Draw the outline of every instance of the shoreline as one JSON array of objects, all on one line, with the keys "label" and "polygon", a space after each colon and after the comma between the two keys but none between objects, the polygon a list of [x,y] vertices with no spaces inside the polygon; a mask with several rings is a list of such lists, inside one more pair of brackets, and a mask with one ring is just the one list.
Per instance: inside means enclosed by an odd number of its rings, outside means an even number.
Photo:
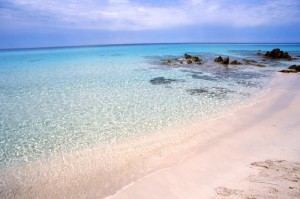
[{"label": "shoreline", "polygon": [[[277,168],[273,173],[264,175],[271,175],[269,181],[276,182],[271,177],[284,170],[290,165],[297,165],[293,169],[297,171],[300,160],[300,148],[297,143],[300,141],[300,126],[298,116],[300,109],[298,106],[300,102],[300,94],[297,93],[300,87],[300,80],[297,74],[291,75],[277,74],[271,83],[268,91],[262,95],[259,95],[251,105],[243,107],[221,118],[215,120],[210,124],[208,129],[212,134],[215,130],[223,132],[211,138],[207,143],[200,142],[190,150],[195,152],[190,156],[168,168],[162,169],[141,179],[123,188],[117,193],[107,198],[113,199],[120,198],[222,198],[230,195],[236,198],[253,197],[262,198],[266,197],[263,192],[267,192],[269,198],[296,198],[300,196],[300,187],[289,186],[290,188],[295,188],[293,194],[288,193],[292,190],[279,189],[280,188],[268,187],[271,191],[266,190],[265,184],[263,188],[260,182],[249,182],[250,177],[259,179],[263,178],[257,174],[258,170],[253,168],[255,164],[267,164],[276,165],[278,163],[287,164]],[[281,178],[278,182],[281,188],[286,186],[290,183]],[[264,171],[259,170],[261,174]],[[298,178],[294,181],[298,182]]]},{"label": "shoreline", "polygon": [[[0,175],[5,177],[1,180],[12,187],[6,191],[4,186],[0,187],[0,195],[5,196],[12,196],[9,198],[25,197],[52,197],[59,198],[68,197],[117,198],[129,198],[135,195],[136,191],[143,191],[143,189],[137,187],[142,183],[146,182],[150,179],[159,177],[163,173],[172,170],[199,155],[199,151],[205,150],[209,150],[215,146],[219,140],[226,138],[235,127],[231,127],[227,125],[227,133],[217,130],[219,128],[215,124],[223,123],[231,118],[236,117],[237,113],[250,109],[257,104],[262,103],[258,100],[266,98],[268,93],[272,92],[272,84],[277,81],[281,80],[285,84],[282,86],[290,86],[291,82],[296,82],[297,74],[288,75],[289,81],[284,78],[280,78],[286,75],[278,74],[271,82],[271,91],[269,86],[256,96],[252,98],[244,104],[232,109],[226,113],[221,113],[216,117],[205,122],[200,122],[194,121],[179,128],[173,127],[173,131],[159,132],[146,139],[139,139],[133,143],[126,143],[106,148],[100,148],[81,151],[77,153],[55,158],[49,161],[43,160],[31,163],[30,164],[14,168],[10,168],[0,171]],[[114,154],[109,159],[105,159],[106,154]],[[149,183],[149,186],[156,187],[155,183]],[[284,99],[289,102],[291,99]],[[172,135],[172,142],[169,140]],[[150,194],[148,197],[154,196]],[[148,198],[143,196],[140,198]],[[260,112],[256,110],[253,112]]]}]

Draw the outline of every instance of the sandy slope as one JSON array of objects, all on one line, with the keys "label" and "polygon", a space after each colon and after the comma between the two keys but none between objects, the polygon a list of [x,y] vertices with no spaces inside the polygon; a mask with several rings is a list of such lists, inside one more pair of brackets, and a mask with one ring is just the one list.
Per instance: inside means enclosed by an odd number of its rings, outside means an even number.
[{"label": "sandy slope", "polygon": [[149,176],[143,178],[132,185],[125,188],[115,195],[109,198],[137,198],[141,199],[152,198],[262,198],[300,198],[300,105],[300,74],[278,74],[275,81],[271,84],[271,90],[254,104],[248,107],[239,110],[232,114],[209,123],[205,131],[207,134],[219,132],[217,136],[204,143],[200,142],[195,149],[195,154],[167,169],[164,169]]}]

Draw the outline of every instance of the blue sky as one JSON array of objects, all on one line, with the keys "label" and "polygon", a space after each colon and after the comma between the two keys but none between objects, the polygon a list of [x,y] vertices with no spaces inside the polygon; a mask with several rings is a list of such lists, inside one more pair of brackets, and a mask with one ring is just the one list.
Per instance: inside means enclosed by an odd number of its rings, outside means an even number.
[{"label": "blue sky", "polygon": [[171,0],[94,0],[0,0],[0,48],[13,48],[36,47],[82,45],[112,44],[125,43],[148,43],[181,42],[300,42],[300,0]]}]

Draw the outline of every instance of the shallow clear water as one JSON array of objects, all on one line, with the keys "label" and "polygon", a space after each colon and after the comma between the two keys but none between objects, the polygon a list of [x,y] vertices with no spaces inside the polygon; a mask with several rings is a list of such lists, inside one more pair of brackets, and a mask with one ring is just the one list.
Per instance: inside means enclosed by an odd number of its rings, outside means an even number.
[{"label": "shallow clear water", "polygon": [[[117,142],[141,136],[145,136],[176,124],[182,124],[193,119],[204,119],[214,113],[228,109],[241,103],[261,90],[267,83],[273,72],[300,61],[286,62],[268,62],[265,68],[245,65],[224,67],[210,61],[218,55],[226,55],[240,60],[244,58],[251,58],[262,60],[254,54],[259,50],[266,51],[278,47],[295,55],[300,55],[300,45],[291,44],[156,44],[154,45],[131,45],[46,49],[18,50],[0,51],[0,166],[7,166],[23,163],[63,152],[68,152]],[[183,56],[184,52],[200,56],[205,62],[201,65],[190,65],[174,68],[162,65],[161,61],[170,57]],[[169,78],[175,80],[168,84],[152,84],[151,80],[158,77]]]}]

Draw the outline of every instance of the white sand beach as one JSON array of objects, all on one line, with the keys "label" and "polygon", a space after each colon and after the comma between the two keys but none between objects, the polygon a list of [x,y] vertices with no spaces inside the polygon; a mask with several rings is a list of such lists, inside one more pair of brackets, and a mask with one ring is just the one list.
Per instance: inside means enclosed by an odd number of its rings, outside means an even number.
[{"label": "white sand beach", "polygon": [[300,109],[300,78],[299,74],[277,74],[275,79],[272,83],[270,90],[251,105],[243,108],[235,112],[213,121],[208,126],[211,128],[204,128],[208,135],[215,135],[216,130],[219,134],[204,142],[200,142],[194,149],[196,152],[191,156],[169,168],[162,170],[143,178],[122,190],[110,198],[117,199],[122,198],[190,198],[300,198],[300,121],[299,117]]}]

